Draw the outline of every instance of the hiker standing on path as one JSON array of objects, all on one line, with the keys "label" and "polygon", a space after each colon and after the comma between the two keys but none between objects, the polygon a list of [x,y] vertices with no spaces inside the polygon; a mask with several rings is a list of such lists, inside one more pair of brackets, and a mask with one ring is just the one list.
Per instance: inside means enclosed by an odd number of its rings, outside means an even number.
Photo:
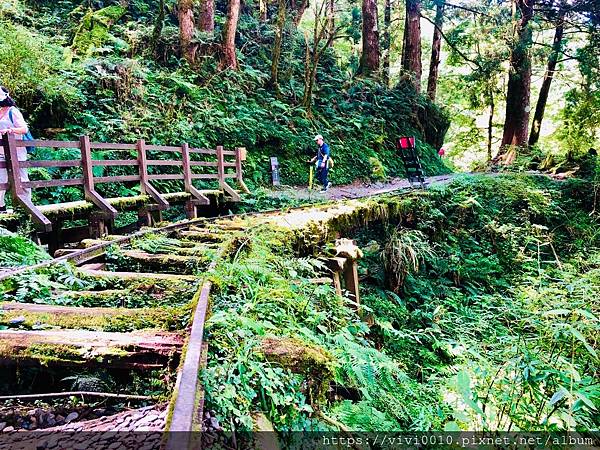
[{"label": "hiker standing on path", "polygon": [[318,180],[323,184],[323,189],[319,192],[323,193],[327,192],[331,184],[328,180],[328,175],[330,159],[330,150],[328,144],[324,142],[323,136],[319,134],[314,139],[318,146],[317,155],[308,162],[312,164],[316,161],[316,176]]},{"label": "hiker standing on path", "polygon": [[[7,133],[14,133],[17,140],[21,140],[28,132],[28,126],[24,119],[22,114],[16,106],[15,102],[10,96],[7,88],[0,86],[0,137]],[[6,191],[0,188],[0,214],[6,211],[5,197]],[[18,147],[17,154],[19,161],[26,161],[27,157],[27,149],[24,147]],[[8,182],[7,168],[0,168],[0,184],[4,184]],[[27,170],[21,167],[20,172],[21,181],[29,181]],[[0,163],[5,161],[4,149],[0,145]],[[26,189],[27,196],[31,200],[31,189]]]}]

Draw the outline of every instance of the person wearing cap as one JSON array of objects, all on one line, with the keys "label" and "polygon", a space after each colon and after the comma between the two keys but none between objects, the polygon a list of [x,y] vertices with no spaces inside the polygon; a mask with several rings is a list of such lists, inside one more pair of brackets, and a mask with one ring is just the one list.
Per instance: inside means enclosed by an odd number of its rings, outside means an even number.
[{"label": "person wearing cap", "polygon": [[319,134],[314,137],[314,139],[318,145],[317,154],[313,159],[308,162],[312,164],[316,161],[316,175],[317,179],[321,182],[323,186],[322,193],[327,192],[331,184],[328,180],[328,160],[330,157],[330,150],[328,144],[324,142],[324,139],[322,135]]},{"label": "person wearing cap", "polygon": [[[23,136],[27,134],[29,130],[22,114],[16,106],[15,101],[11,98],[7,88],[0,86],[0,137],[8,133],[13,133],[16,139],[23,139]],[[0,188],[0,214],[6,211],[5,197],[6,191]],[[17,152],[18,161],[26,161],[27,157],[27,151],[25,147],[18,147]],[[0,184],[6,184],[8,180],[7,168],[0,168]],[[21,181],[29,181],[27,170],[21,167],[20,172]],[[4,148],[0,145],[0,161],[5,161]],[[26,189],[26,193],[29,199],[31,199],[31,189]]]}]

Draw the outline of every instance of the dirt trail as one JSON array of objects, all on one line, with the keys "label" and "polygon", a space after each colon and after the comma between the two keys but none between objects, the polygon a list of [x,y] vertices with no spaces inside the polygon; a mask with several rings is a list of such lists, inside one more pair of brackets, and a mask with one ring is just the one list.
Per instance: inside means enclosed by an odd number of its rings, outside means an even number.
[{"label": "dirt trail", "polygon": [[[336,200],[353,199],[410,188],[410,184],[406,178],[395,178],[387,182],[376,182],[372,183],[356,182],[350,185],[332,186],[327,193],[320,193],[318,188],[311,191],[306,187],[298,186],[291,187],[285,186],[272,192],[271,196],[277,198],[281,197],[294,198],[300,200]],[[426,178],[426,185],[446,181],[457,175],[455,174],[446,174]]]}]

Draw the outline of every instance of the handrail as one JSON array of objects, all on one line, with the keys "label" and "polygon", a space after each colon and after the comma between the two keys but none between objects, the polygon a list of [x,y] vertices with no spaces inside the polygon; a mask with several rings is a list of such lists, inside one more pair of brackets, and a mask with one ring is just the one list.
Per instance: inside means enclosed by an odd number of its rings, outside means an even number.
[{"label": "handrail", "polygon": [[[193,185],[193,180],[217,180],[221,191],[227,194],[235,201],[239,201],[239,195],[225,180],[235,178],[244,192],[249,192],[243,181],[242,168],[242,151],[238,148],[226,152],[221,145],[215,149],[192,148],[186,143],[180,146],[150,145],[141,140],[134,144],[120,143],[91,143],[89,136],[81,136],[79,141],[66,141],[44,140],[25,141],[16,139],[15,134],[4,134],[2,138],[2,147],[6,161],[0,161],[0,169],[7,170],[8,182],[0,185],[0,188],[10,191],[15,203],[23,207],[36,223],[42,226],[45,231],[52,231],[51,221],[31,202],[26,189],[49,188],[68,186],[83,186],[85,199],[91,202],[108,218],[114,218],[118,213],[110,203],[97,192],[96,185],[102,183],[139,182],[141,192],[150,196],[155,203],[155,209],[163,210],[169,207],[169,203],[157,189],[150,183],[154,180],[178,180],[183,181],[185,192],[190,194],[195,204],[210,204],[209,199]],[[18,161],[17,149],[30,146],[49,148],[60,148],[79,149],[81,153],[79,160],[70,155],[68,160],[40,160]],[[70,178],[33,181],[21,181],[20,172],[29,168],[82,168]],[[136,173],[127,172],[112,176],[94,175],[94,167],[124,167],[137,168]],[[114,159],[92,159],[95,154],[109,151],[130,152],[124,158]],[[156,152],[170,152],[167,159],[157,159]],[[213,156],[213,161],[198,161],[199,156]],[[194,168],[205,168],[203,173],[195,172]],[[226,161],[224,156],[234,156],[234,160]],[[160,172],[164,167],[173,169],[169,172]],[[147,171],[149,166],[153,167],[152,172]],[[147,153],[152,151],[152,158]]]}]

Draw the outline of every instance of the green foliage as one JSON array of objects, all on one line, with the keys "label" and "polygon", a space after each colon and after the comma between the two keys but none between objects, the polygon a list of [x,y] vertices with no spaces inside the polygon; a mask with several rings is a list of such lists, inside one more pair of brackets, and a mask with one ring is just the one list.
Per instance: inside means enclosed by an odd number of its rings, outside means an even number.
[{"label": "green foliage", "polygon": [[93,52],[101,47],[111,36],[109,32],[111,25],[120,19],[126,12],[124,8],[120,6],[110,6],[94,11],[90,10],[84,15],[78,28],[75,33],[71,50],[75,54],[81,56],[90,56]]},{"label": "green foliage", "polygon": [[0,267],[12,267],[30,265],[50,259],[50,256],[41,248],[25,237],[20,236],[9,233],[0,228]]}]

